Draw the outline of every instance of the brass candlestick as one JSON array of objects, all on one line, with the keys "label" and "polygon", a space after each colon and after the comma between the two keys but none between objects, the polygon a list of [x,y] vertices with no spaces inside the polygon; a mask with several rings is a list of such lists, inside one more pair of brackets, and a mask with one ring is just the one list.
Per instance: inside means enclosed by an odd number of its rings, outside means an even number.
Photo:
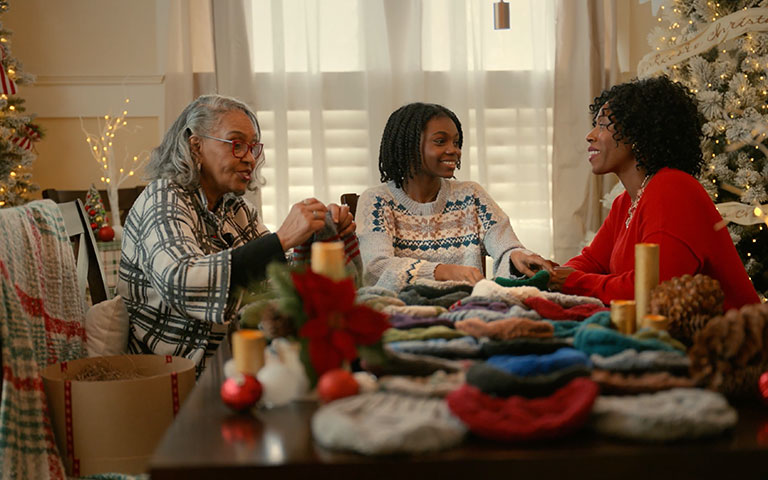
[{"label": "brass candlestick", "polygon": [[[639,243],[635,245],[635,285],[636,319],[644,319],[645,315],[650,313],[650,295],[653,288],[659,284],[659,244]],[[641,328],[647,325],[640,325]]]}]

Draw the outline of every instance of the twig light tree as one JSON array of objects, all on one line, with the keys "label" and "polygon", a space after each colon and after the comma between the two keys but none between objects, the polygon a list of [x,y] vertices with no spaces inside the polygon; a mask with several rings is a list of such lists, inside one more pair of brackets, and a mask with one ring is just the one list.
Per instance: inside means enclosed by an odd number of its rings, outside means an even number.
[{"label": "twig light tree", "polygon": [[[120,115],[116,116],[105,115],[98,118],[99,134],[93,134],[87,131],[81,117],[81,128],[90,147],[90,153],[103,170],[100,180],[105,186],[109,199],[111,222],[113,227],[121,227],[119,211],[118,193],[119,187],[130,177],[134,176],[148,159],[148,153],[144,152],[131,156],[126,153],[120,160],[116,159],[114,148],[114,140],[118,131],[128,126],[127,116],[128,112],[125,108]],[[124,102],[127,106],[131,101],[127,97]]]}]

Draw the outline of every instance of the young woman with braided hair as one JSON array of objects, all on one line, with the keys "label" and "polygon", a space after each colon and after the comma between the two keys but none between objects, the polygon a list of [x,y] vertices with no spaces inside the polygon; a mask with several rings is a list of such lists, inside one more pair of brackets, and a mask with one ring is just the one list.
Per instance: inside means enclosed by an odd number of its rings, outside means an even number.
[{"label": "young woman with braided hair", "polygon": [[460,121],[452,111],[440,105],[425,103],[411,103],[400,108],[391,114],[385,127],[380,146],[379,163],[382,185],[368,189],[360,196],[356,215],[360,248],[365,270],[365,283],[398,291],[420,279],[445,281],[454,280],[475,283],[484,278],[481,270],[485,253],[494,259],[494,275],[510,277],[516,271],[530,276],[540,269],[552,270],[552,263],[524,248],[514,233],[508,217],[480,185],[474,182],[452,180],[455,170],[460,168],[463,137]]}]

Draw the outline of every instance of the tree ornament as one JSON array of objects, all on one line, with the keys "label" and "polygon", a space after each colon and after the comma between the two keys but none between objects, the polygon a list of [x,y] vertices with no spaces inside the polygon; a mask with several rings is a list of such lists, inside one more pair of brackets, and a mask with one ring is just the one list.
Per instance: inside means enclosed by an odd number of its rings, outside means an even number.
[{"label": "tree ornament", "polygon": [[263,392],[262,384],[253,375],[244,374],[225,380],[220,389],[220,396],[226,405],[236,411],[243,411],[255,405],[261,397]]},{"label": "tree ornament", "polygon": [[1,64],[0,66],[0,92],[5,95],[9,96],[17,93],[16,85],[13,79],[10,78],[5,69]]},{"label": "tree ornament", "polygon": [[105,225],[100,228],[98,232],[98,237],[99,241],[105,242],[109,242],[113,240],[115,236],[115,231],[109,225]]},{"label": "tree ornament", "polygon": [[359,385],[353,374],[344,369],[334,369],[328,371],[320,376],[317,386],[317,391],[318,395],[323,402],[330,402],[342,398],[358,394],[359,390]]},{"label": "tree ornament", "polygon": [[[100,229],[108,225],[105,208],[102,202],[100,194],[94,185],[92,184],[86,194],[86,201],[85,208],[90,218],[91,223],[91,227],[94,231],[94,233],[98,238],[100,231]],[[114,230],[112,233],[112,237],[114,237]]]}]

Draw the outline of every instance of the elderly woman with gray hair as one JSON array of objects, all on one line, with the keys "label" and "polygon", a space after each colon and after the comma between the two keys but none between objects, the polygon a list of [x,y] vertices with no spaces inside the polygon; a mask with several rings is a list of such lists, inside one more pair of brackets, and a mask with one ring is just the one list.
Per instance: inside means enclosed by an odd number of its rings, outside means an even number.
[{"label": "elderly woman with gray hair", "polygon": [[136,201],[125,222],[117,291],[124,298],[130,317],[129,352],[183,356],[195,360],[199,374],[223,338],[238,306],[237,289],[264,277],[266,265],[274,260],[285,261],[285,251],[304,243],[325,226],[326,211],[330,213],[341,238],[354,238],[355,225],[347,207],[331,204],[327,207],[315,198],[308,198],[294,205],[276,233],[270,233],[260,220],[257,210],[241,196],[247,189],[256,190],[261,183],[257,168],[263,163],[261,134],[256,116],[248,106],[235,99],[217,95],[200,96],[187,106],[165,135],[161,145],[154,149],[146,170],[150,182]]}]

